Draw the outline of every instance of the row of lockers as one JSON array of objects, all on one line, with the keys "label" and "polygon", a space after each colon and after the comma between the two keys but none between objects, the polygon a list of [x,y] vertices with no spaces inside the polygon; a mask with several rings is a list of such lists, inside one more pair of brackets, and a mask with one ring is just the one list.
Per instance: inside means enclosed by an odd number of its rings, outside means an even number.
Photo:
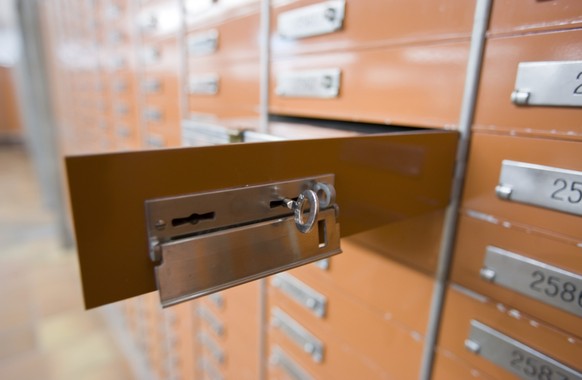
[{"label": "row of lockers", "polygon": [[[272,1],[268,39],[261,35],[262,7],[261,1],[97,1],[77,2],[53,0],[45,5],[48,45],[53,55],[52,75],[56,109],[65,151],[77,153],[178,146],[246,138],[239,131],[260,131],[289,138],[349,135],[311,126],[303,118],[373,123],[378,130],[397,127],[458,129],[477,2],[433,1]],[[520,105],[515,86],[519,62],[570,62],[577,66],[564,85],[575,100],[580,78],[582,9],[576,1],[495,1],[491,7],[454,254],[434,359],[433,379],[581,378],[582,334],[582,267],[578,258],[582,240],[581,145],[582,127],[579,107]],[[419,377],[428,328],[445,217],[443,210],[342,240],[343,255],[162,311],[154,294],[127,301],[121,306],[129,333],[153,378],[383,378],[406,379]],[[549,201],[517,202],[503,198],[503,191],[530,179],[527,174],[514,183],[501,183],[502,168],[515,166],[510,161],[559,169],[539,189]],[[261,81],[269,80],[267,112],[290,123],[261,124]],[[260,64],[267,53],[269,65]]]}]

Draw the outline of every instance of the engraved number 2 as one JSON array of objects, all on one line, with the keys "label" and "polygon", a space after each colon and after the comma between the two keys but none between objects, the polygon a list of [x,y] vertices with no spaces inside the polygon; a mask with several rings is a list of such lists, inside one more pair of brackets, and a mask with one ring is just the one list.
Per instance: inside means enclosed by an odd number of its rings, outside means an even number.
[{"label": "engraved number 2", "polygon": [[[580,84],[574,89],[573,94],[578,95],[582,95],[582,84]],[[582,80],[582,72],[580,72],[577,76],[576,80]]]}]

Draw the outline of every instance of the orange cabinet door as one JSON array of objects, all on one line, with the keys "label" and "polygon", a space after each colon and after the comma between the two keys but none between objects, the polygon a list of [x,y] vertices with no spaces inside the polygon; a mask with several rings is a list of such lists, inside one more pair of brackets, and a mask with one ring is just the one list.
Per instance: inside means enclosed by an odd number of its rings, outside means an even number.
[{"label": "orange cabinet door", "polygon": [[[157,260],[157,247],[150,252],[145,211],[145,201],[187,199],[184,195],[206,193],[220,198],[222,193],[235,194],[232,189],[258,188],[262,185],[332,174],[335,179],[336,202],[341,220],[333,204],[320,212],[318,216],[333,219],[319,219],[312,232],[299,232],[294,226],[284,233],[283,224],[294,219],[294,211],[282,207],[283,199],[300,195],[277,195],[277,187],[260,197],[238,201],[236,197],[215,203],[217,210],[206,210],[208,203],[203,200],[199,209],[161,210],[170,213],[176,211],[167,222],[150,221],[150,231],[164,230],[164,250],[179,250],[182,237],[202,244],[201,231],[207,225],[218,246],[200,248],[198,255],[188,255],[187,260],[211,257],[218,249],[224,255],[213,267],[192,263],[172,267],[176,272],[163,272],[169,278],[179,272],[189,277],[188,269],[196,266],[200,271],[196,278],[216,278],[209,271],[220,266],[222,276],[226,267],[233,271],[245,271],[237,284],[320,259],[322,255],[305,256],[301,249],[261,255],[261,249],[279,240],[295,245],[302,241],[319,242],[316,250],[327,245],[327,237],[341,225],[341,237],[347,236],[445,208],[448,203],[458,136],[454,131],[417,130],[409,132],[382,133],[341,138],[256,143],[71,157],[67,158],[68,178],[83,281],[86,307],[93,307],[156,290],[155,270],[158,276],[168,261],[154,263],[150,256]],[[242,219],[251,210],[259,221],[252,226],[268,232],[260,236],[243,234],[249,222]],[[299,216],[298,227],[308,216],[316,215],[315,204],[324,204],[312,199]],[[233,233],[245,239],[241,246],[228,246]],[[242,246],[247,247],[252,259],[229,254],[240,250]],[[187,237],[170,234],[178,230],[189,231]],[[225,280],[214,291],[236,283]],[[282,263],[279,256],[288,254],[291,261]],[[264,266],[268,271],[254,270]],[[174,256],[162,256],[171,261]]]}]

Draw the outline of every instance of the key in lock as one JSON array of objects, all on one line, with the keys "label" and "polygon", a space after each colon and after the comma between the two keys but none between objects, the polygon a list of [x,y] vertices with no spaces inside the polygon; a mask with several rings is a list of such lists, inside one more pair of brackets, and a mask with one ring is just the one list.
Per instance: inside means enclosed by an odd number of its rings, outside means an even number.
[{"label": "key in lock", "polygon": [[[283,199],[283,206],[288,208],[294,211],[294,218],[295,224],[299,231],[303,233],[307,233],[311,232],[318,217],[320,208],[327,208],[335,202],[335,190],[333,186],[325,183],[316,183],[313,189],[304,190],[297,198],[297,200],[287,198]],[[307,218],[305,221],[305,215],[307,212]],[[308,204],[310,208],[306,208]]]}]

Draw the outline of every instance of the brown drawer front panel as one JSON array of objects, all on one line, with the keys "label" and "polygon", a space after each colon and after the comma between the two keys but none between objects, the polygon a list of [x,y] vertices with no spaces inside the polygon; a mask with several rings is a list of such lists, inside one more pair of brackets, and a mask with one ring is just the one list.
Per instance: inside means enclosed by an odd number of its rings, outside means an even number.
[{"label": "brown drawer front panel", "polygon": [[[315,363],[308,354],[286,335],[279,330],[272,327],[268,330],[269,338],[269,347],[278,346],[295,359],[297,363],[308,372],[317,377],[320,373],[322,378],[354,378],[370,379],[387,378],[389,375],[376,365],[368,360],[362,355],[352,348],[331,335],[325,334],[320,332],[318,338],[325,342],[325,349],[323,363]],[[410,353],[407,348],[402,348],[402,352]]]},{"label": "brown drawer front panel", "polygon": [[458,2],[453,0],[425,1],[420,0],[406,1],[362,0],[353,2],[347,1],[345,5],[345,11],[343,26],[340,30],[330,33],[297,39],[282,35],[278,33],[278,18],[282,13],[312,5],[326,3],[320,0],[296,0],[291,2],[287,1],[282,5],[276,5],[282,1],[275,2],[271,25],[272,35],[272,50],[274,55],[295,54],[310,52],[319,52],[327,50],[340,50],[387,44],[456,38],[468,38],[471,32],[475,2],[471,1]]},{"label": "brown drawer front panel", "polygon": [[466,379],[485,380],[493,380],[493,378],[486,374],[472,367],[447,350],[438,349],[435,356],[431,379],[436,380],[462,380]]},{"label": "brown drawer front panel", "polygon": [[[578,140],[582,140],[582,109],[574,107],[555,107],[521,106],[514,105],[510,99],[515,86],[518,64],[522,62],[561,61],[571,61],[582,60],[582,52],[579,47],[582,39],[582,30],[564,32],[550,33],[504,38],[493,38],[488,41],[485,54],[474,124],[474,129],[481,131],[500,131],[521,134],[527,134]],[[558,1],[536,2],[542,4],[558,3]],[[517,7],[527,2],[515,2]]]},{"label": "brown drawer front panel", "polygon": [[174,76],[149,72],[145,72],[139,83],[140,90],[142,94],[145,107],[146,105],[154,103],[168,109],[177,111],[179,107],[178,103],[179,91],[179,87],[178,78]]},{"label": "brown drawer front panel", "polygon": [[138,48],[140,66],[147,70],[150,70],[158,72],[165,72],[169,75],[176,76],[176,72],[179,68],[180,62],[180,56],[177,39],[173,37],[154,42],[149,42],[141,44]]},{"label": "brown drawer front panel", "polygon": [[[229,62],[252,59],[258,59],[259,55],[259,40],[257,37],[259,33],[260,17],[259,13],[252,13],[252,14],[237,18],[225,20],[215,24],[208,25],[188,31],[185,37],[184,46],[189,62],[194,64],[199,61],[207,60],[211,60],[219,62]],[[214,39],[213,33],[215,34],[217,43],[214,50],[209,47]]]},{"label": "brown drawer front panel", "polygon": [[201,302],[206,307],[222,321],[224,322],[227,330],[231,324],[235,326],[245,325],[252,326],[259,326],[260,314],[259,281],[254,281],[208,296],[201,298]]},{"label": "brown drawer front panel", "polygon": [[[436,127],[440,128],[457,124],[459,115],[464,83],[465,69],[469,43],[448,43],[422,46],[397,47],[389,49],[361,51],[348,51],[330,54],[305,56],[291,59],[277,59],[272,64],[270,112],[277,114],[371,122],[413,126]],[[277,95],[276,87],[282,76],[291,73],[335,69],[341,70],[339,94],[334,98],[294,97]]]},{"label": "brown drawer front panel", "polygon": [[[556,234],[580,240],[582,228],[582,218],[578,215],[571,214],[517,202],[501,200],[496,195],[496,187],[498,183],[503,160],[509,160],[577,171],[582,171],[582,144],[578,142],[484,134],[475,134],[472,143],[462,207],[466,210],[471,210],[506,219],[523,226],[529,226],[546,230]],[[569,195],[575,200],[576,192]],[[546,195],[549,200],[552,196],[551,192]]]},{"label": "brown drawer front panel", "polygon": [[582,4],[576,0],[553,0],[549,1],[531,0],[518,1],[506,0],[495,0],[493,4],[491,19],[489,30],[491,34],[512,33],[522,33],[534,30],[557,29],[581,27],[582,23]]},{"label": "brown drawer front panel", "polygon": [[290,272],[299,279],[310,284],[320,284],[337,292],[354,297],[363,305],[381,315],[389,315],[392,320],[424,335],[428,319],[429,307],[433,289],[433,281],[431,276],[426,275],[383,256],[383,252],[371,248],[362,241],[355,238],[342,239],[343,254],[331,258],[328,270],[323,270],[315,265],[311,265],[298,268]]},{"label": "brown drawer front panel", "polygon": [[340,292],[317,281],[311,280],[308,284],[327,298],[327,305],[325,315],[321,318],[317,316],[310,310],[278,289],[271,286],[269,292],[269,303],[271,310],[280,309],[322,342],[324,346],[323,365],[333,368],[341,364],[331,361],[326,361],[327,352],[340,348],[330,348],[331,343],[327,337],[332,336],[343,344],[348,346],[354,351],[366,358],[369,363],[399,378],[411,378],[417,375],[417,371],[420,366],[422,341],[422,337],[419,333],[411,331],[395,321],[391,321],[389,316],[370,310],[352,298],[346,296]]},{"label": "brown drawer front panel", "polygon": [[[574,243],[557,239],[550,236],[529,233],[525,230],[513,227],[500,221],[493,223],[472,218],[464,214],[460,221],[451,278],[456,283],[499,301],[508,306],[517,307],[522,311],[536,318],[561,328],[577,336],[582,337],[582,325],[580,316],[560,309],[548,303],[560,296],[559,292],[552,296],[545,297],[544,287],[533,285],[535,289],[540,289],[540,296],[544,301],[538,300],[508,288],[481,278],[480,272],[485,266],[486,251],[488,246],[496,247],[573,273],[582,274],[582,263],[580,259],[580,248]],[[576,298],[564,293],[563,298],[573,301],[563,305],[576,305]],[[538,280],[540,276],[547,277],[544,271],[541,275],[532,273],[531,282]],[[554,290],[550,287],[547,291],[552,295]],[[582,295],[582,288],[575,290]],[[579,311],[582,312],[582,304]]]},{"label": "brown drawer front panel", "polygon": [[503,305],[479,296],[470,296],[456,288],[448,288],[438,347],[450,351],[461,359],[477,369],[491,375],[494,378],[511,379],[516,378],[507,370],[480,355],[471,352],[465,347],[466,341],[470,337],[472,320],[485,325],[539,352],[544,354],[565,365],[575,370],[581,371],[582,342],[579,338],[569,335],[553,327],[532,319],[519,311],[507,308]]},{"label": "brown drawer front panel", "polygon": [[[201,65],[191,69],[188,75],[188,106],[190,111],[202,111],[219,108],[219,114],[224,115],[240,116],[257,115],[259,107],[259,62],[252,60],[233,64],[221,64]],[[215,92],[205,92],[211,84],[217,87]],[[235,111],[228,111],[229,107]]]}]

